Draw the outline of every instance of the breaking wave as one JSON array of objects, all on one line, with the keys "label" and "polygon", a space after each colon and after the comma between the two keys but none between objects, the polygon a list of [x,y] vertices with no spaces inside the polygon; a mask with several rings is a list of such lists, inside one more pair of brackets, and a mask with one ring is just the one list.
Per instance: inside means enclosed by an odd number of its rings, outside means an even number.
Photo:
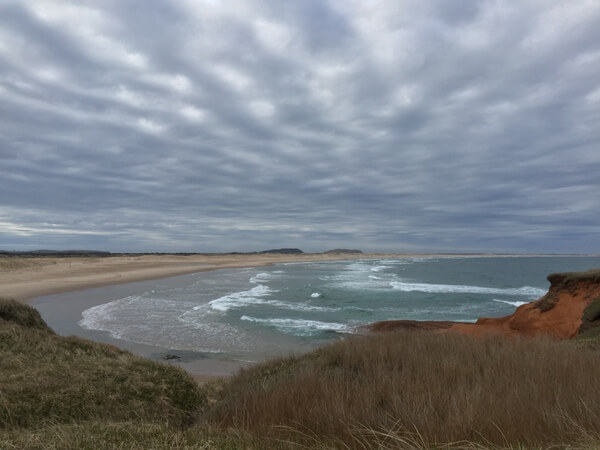
[{"label": "breaking wave", "polygon": [[[252,304],[263,304],[267,302],[262,298],[278,291],[269,288],[264,285],[259,284],[251,289],[230,294],[223,296],[211,301],[208,303],[212,309],[222,312]],[[202,309],[205,305],[198,305],[193,310]]]},{"label": "breaking wave", "polygon": [[292,319],[283,319],[279,318],[269,319],[262,319],[244,315],[241,320],[264,324],[278,329],[285,332],[293,332],[293,334],[308,336],[313,335],[317,332],[328,331],[340,332],[349,331],[349,327],[346,325],[338,323],[324,322],[314,320]]},{"label": "breaking wave", "polygon": [[536,298],[544,295],[546,291],[535,287],[527,286],[516,288],[494,288],[477,286],[463,285],[434,284],[424,283],[412,283],[393,281],[390,284],[392,288],[400,291],[407,292],[446,293],[488,294],[522,296],[532,297]]}]

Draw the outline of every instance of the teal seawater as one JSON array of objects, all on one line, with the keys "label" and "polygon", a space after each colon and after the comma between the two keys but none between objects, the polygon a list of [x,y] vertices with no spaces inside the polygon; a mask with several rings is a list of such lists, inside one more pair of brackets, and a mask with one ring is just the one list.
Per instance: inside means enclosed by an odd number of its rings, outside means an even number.
[{"label": "teal seawater", "polygon": [[553,272],[586,270],[600,267],[600,257],[553,257],[477,257],[411,258],[282,264],[266,268],[225,270],[195,274],[181,279],[178,285],[157,281],[149,290],[95,306],[84,311],[80,326],[86,329],[104,331],[114,338],[166,348],[233,355],[240,358],[258,354],[265,356],[298,348],[316,346],[351,332],[358,326],[379,320],[396,319],[474,321],[480,317],[498,317],[512,313],[517,306],[541,297],[548,289],[547,275]]}]

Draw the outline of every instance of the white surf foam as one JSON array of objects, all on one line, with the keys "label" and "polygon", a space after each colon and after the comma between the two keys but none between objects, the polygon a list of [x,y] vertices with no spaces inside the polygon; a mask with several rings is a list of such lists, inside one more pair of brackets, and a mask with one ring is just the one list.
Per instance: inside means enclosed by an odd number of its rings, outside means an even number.
[{"label": "white surf foam", "polygon": [[374,266],[370,268],[370,271],[375,272],[380,272],[386,269],[393,268],[390,266],[385,265],[382,265],[378,266]]},{"label": "white surf foam", "polygon": [[[267,302],[261,298],[267,296],[278,291],[269,288],[264,285],[259,284],[251,289],[244,291],[237,292],[223,296],[211,301],[208,303],[212,309],[222,312],[225,312],[231,309],[245,306],[251,304],[263,304]],[[199,305],[193,308],[195,310],[200,309],[204,307],[204,305]]]},{"label": "white surf foam", "polygon": [[310,297],[313,298],[318,298],[322,296],[322,294],[318,292],[313,292],[315,293],[312,293]]},{"label": "white surf foam", "polygon": [[517,307],[521,306],[528,303],[530,302],[520,301],[511,301],[499,299],[492,299],[493,301],[508,304]]},{"label": "white surf foam", "polygon": [[107,322],[113,314],[113,313],[119,309],[119,304],[123,300],[116,300],[111,302],[91,307],[82,312],[82,319],[77,323],[84,329],[108,331],[111,336],[118,339],[120,334],[112,330],[110,326],[107,325]]},{"label": "white surf foam", "polygon": [[338,323],[324,322],[312,320],[294,319],[283,319],[279,318],[269,319],[261,319],[244,315],[241,320],[264,324],[270,326],[272,326],[284,332],[291,331],[297,334],[311,335],[319,331],[333,331],[340,332],[348,330],[348,326]]},{"label": "white surf foam", "polygon": [[[162,298],[154,298],[143,295],[134,295],[89,308],[82,312],[82,319],[77,323],[84,329],[96,330],[108,332],[112,338],[129,340],[133,342],[155,344],[159,341],[167,338],[171,327],[178,325],[180,317],[189,309],[193,307],[193,303]],[[158,340],[153,341],[150,337],[154,337]]]},{"label": "white surf foam", "polygon": [[277,275],[276,274],[263,272],[264,273],[259,273],[249,279],[249,282],[255,284],[264,283],[262,282],[267,282],[277,277]]},{"label": "white surf foam", "polygon": [[277,301],[268,301],[269,304],[277,307],[294,311],[307,311],[330,312],[336,312],[341,310],[343,308],[335,307],[328,307],[311,305],[304,303],[292,303]]},{"label": "white surf foam", "polygon": [[394,289],[406,292],[445,293],[461,293],[484,294],[498,294],[524,296],[537,298],[544,295],[547,292],[541,289],[529,286],[525,286],[517,288],[495,288],[465,285],[430,284],[428,283],[412,283],[393,281],[389,283]]}]

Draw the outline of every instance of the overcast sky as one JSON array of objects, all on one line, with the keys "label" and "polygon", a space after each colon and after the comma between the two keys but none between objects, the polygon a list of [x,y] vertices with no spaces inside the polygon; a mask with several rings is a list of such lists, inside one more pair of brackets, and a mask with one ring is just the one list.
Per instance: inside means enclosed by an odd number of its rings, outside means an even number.
[{"label": "overcast sky", "polygon": [[0,0],[0,249],[93,249],[119,251],[247,251],[294,246],[310,252],[342,247],[379,251],[600,252],[600,1],[468,0],[314,0],[282,1],[168,0],[26,1]]}]

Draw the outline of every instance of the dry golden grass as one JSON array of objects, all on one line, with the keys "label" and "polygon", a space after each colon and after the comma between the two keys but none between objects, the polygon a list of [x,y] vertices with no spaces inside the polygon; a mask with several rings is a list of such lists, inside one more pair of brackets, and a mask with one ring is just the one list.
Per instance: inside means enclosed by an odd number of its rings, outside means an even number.
[{"label": "dry golden grass", "polygon": [[599,354],[579,349],[570,343],[560,343],[547,340],[493,339],[477,340],[462,336],[403,332],[341,342],[297,359],[280,359],[243,372],[225,389],[223,398],[210,413],[210,420],[221,427],[239,429],[266,439],[280,438],[355,448],[394,448],[403,439],[417,448],[452,442],[472,445],[501,446],[521,445],[536,446],[576,443],[584,436],[597,438],[600,431],[600,385],[597,381],[600,365]]},{"label": "dry golden grass", "polygon": [[50,260],[41,258],[8,257],[4,257],[0,256],[0,272],[9,272],[35,268],[41,267],[48,264],[52,263]]}]

